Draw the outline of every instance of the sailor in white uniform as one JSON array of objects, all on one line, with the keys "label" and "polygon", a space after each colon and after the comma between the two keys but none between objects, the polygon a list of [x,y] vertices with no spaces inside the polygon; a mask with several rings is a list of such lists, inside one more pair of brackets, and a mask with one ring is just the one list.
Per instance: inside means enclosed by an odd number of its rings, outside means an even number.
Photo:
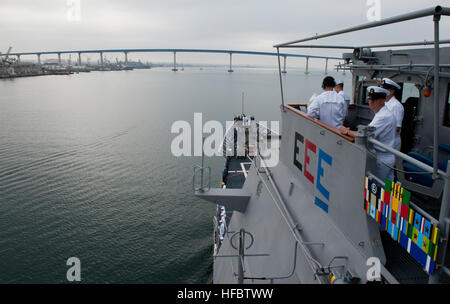
[{"label": "sailor in white uniform", "polygon": [[336,128],[342,127],[347,111],[347,107],[344,98],[333,90],[336,85],[335,81],[333,77],[328,76],[323,79],[322,87],[325,91],[314,99],[314,101],[308,106],[307,111],[307,115],[311,117],[316,118],[323,122],[328,124]]},{"label": "sailor in white uniform", "polygon": [[404,114],[404,109],[402,104],[396,99],[395,94],[396,90],[400,90],[402,88],[396,83],[388,78],[382,78],[382,87],[390,92],[387,97],[385,104],[388,108],[394,115],[396,119],[396,127],[395,146],[394,146],[396,150],[400,150],[401,146],[401,140],[400,133],[402,125]]},{"label": "sailor in white uniform", "polygon": [[225,224],[223,220],[220,220],[219,223],[219,237],[220,241],[223,241],[225,232]]},{"label": "sailor in white uniform", "polygon": [[347,105],[347,108],[350,103],[350,96],[345,93],[343,89],[344,89],[344,84],[343,80],[339,80],[341,81],[338,81],[335,87],[335,91],[344,98],[345,101]]},{"label": "sailor in white uniform", "polygon": [[226,212],[224,207],[221,207],[221,211],[220,215],[221,219],[225,219],[226,217]]},{"label": "sailor in white uniform", "polygon": [[[367,88],[369,96],[369,107],[375,114],[374,118],[368,125],[376,128],[372,134],[373,138],[379,141],[389,147],[394,149],[395,137],[396,119],[392,112],[385,105],[386,96],[391,92],[387,90],[379,87],[371,86]],[[374,151],[377,157],[376,170],[376,176],[384,181],[387,178],[394,180],[393,168],[395,163],[395,156],[386,150],[374,145]],[[343,134],[355,136],[357,132],[344,127],[339,128]]]}]

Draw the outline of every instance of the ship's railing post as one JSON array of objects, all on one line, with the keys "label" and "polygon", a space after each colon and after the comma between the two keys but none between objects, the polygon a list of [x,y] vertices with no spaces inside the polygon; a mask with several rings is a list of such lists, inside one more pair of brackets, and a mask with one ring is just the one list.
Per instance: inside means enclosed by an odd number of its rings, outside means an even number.
[{"label": "ship's railing post", "polygon": [[[204,167],[204,149],[203,149],[205,137],[204,135],[202,138],[202,155],[201,166],[196,165],[195,167],[194,165],[193,182],[193,188],[194,192],[197,191],[202,192],[209,191],[211,187],[211,168],[209,167]],[[195,178],[198,171],[200,171],[200,187],[197,188],[195,185],[196,180]],[[208,181],[205,188],[204,179],[204,171],[207,170],[208,172]]]},{"label": "ship's railing post", "polygon": [[280,56],[279,49],[277,46],[277,51],[278,65],[279,75],[280,83],[281,95],[282,107],[282,111],[285,112],[286,110],[284,106],[284,96],[283,89],[282,76],[281,67]]},{"label": "ship's railing post", "polygon": [[232,65],[232,54],[230,51],[229,56],[229,67],[228,72],[233,72]]},{"label": "ship's railing post", "polygon": [[370,130],[371,127],[366,126],[362,125],[358,125],[358,132],[355,136],[355,144],[365,147],[367,147],[367,139],[368,139],[367,135],[367,131]]},{"label": "ship's railing post", "polygon": [[202,140],[202,152],[201,169],[201,189],[203,189],[204,184],[203,186],[204,170],[204,142],[205,138],[203,135]]},{"label": "ship's railing post", "polygon": [[173,52],[173,56],[174,60],[173,65],[174,63],[172,71],[178,71],[176,63],[176,52]]},{"label": "ship's railing post", "polygon": [[434,24],[434,89],[434,112],[433,149],[433,179],[438,178],[438,156],[439,122],[440,124],[439,115],[439,60],[440,62],[439,53],[439,28],[440,14],[435,14],[433,18]]},{"label": "ship's railing post", "polygon": [[214,255],[213,253],[214,258],[215,258],[217,254],[217,250],[219,245],[219,239],[218,235],[219,233],[218,228],[218,224],[217,217],[215,216],[213,216],[213,233],[214,251]]},{"label": "ship's railing post", "polygon": [[[440,211],[438,228],[440,229],[440,238],[445,241],[440,245],[438,250],[437,261],[445,262],[446,253],[448,249],[449,228],[450,214],[450,178],[445,178]],[[441,273],[442,268],[439,268],[429,279],[429,283],[439,283],[439,277]],[[450,176],[450,160],[447,163],[447,176]]]},{"label": "ship's railing post", "polygon": [[243,268],[244,266],[244,254],[245,234],[245,230],[243,229],[241,229],[239,235],[239,251],[238,270],[238,284],[243,284],[244,272]]},{"label": "ship's railing post", "polygon": [[[211,186],[211,168],[209,167],[203,167],[196,165],[195,167],[194,165],[193,182],[193,188],[194,192],[198,191],[201,192],[205,192],[210,190]],[[201,176],[201,182],[200,187],[196,187],[196,180],[197,172],[199,172],[200,170]],[[208,181],[205,186],[203,179],[204,171],[207,171],[208,177]]]}]

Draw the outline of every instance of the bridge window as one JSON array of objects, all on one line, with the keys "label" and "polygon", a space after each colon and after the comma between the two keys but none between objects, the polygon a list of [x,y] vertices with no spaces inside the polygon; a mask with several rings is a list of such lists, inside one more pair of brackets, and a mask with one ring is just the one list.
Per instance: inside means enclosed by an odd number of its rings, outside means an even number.
[{"label": "bridge window", "polygon": [[401,99],[401,103],[405,103],[406,100],[411,97],[419,98],[420,94],[419,90],[418,89],[415,85],[414,83],[406,83],[406,81],[403,85],[402,95]]},{"label": "bridge window", "polygon": [[450,83],[448,86],[447,98],[447,102],[445,106],[444,119],[444,126],[449,127],[450,127]]}]

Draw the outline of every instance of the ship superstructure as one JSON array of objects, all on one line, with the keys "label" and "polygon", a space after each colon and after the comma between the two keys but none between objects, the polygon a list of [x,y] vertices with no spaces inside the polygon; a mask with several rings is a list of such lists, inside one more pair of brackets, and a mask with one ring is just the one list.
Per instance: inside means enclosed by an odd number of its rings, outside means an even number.
[{"label": "ship superstructure", "polygon": [[[439,39],[439,18],[450,15],[450,9],[439,6],[343,30],[276,45],[277,51],[281,48],[338,48],[352,50],[343,54],[344,63],[337,68],[352,71],[352,101],[345,124],[358,132],[355,137],[341,134],[337,129],[306,115],[306,104],[284,104],[283,84],[280,65],[282,136],[252,119],[235,118],[235,123],[228,131],[224,141],[225,168],[222,173],[223,185],[219,188],[207,188],[202,185],[194,189],[196,195],[218,205],[218,214],[215,218],[214,283],[366,283],[375,279],[385,283],[430,283],[449,282],[449,260],[447,247],[450,219],[450,48],[442,46],[450,41]],[[392,79],[403,88],[396,98],[402,102],[405,112],[401,133],[402,143],[401,151],[395,150],[372,138],[367,126],[375,114],[368,108],[366,87],[379,83],[385,77]],[[434,41],[413,42],[364,46],[303,45],[308,41],[424,17],[433,19],[435,36]],[[396,155],[396,180],[383,180],[375,175],[376,156],[370,150],[376,145]],[[398,49],[373,51],[393,47]],[[203,166],[197,169],[202,172],[206,170]],[[279,160],[273,163],[274,154]],[[411,48],[422,44],[423,48]]]}]

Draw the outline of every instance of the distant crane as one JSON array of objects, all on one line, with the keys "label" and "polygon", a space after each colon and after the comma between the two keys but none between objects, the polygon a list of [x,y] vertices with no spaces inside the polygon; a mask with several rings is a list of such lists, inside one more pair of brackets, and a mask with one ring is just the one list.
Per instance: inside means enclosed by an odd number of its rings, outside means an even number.
[{"label": "distant crane", "polygon": [[[11,45],[8,49],[7,54],[6,52],[5,57],[4,59],[2,55],[2,62],[1,60],[2,65],[9,65],[13,64],[16,60],[15,58],[9,58],[9,56],[10,52],[12,48]],[[1,51],[0,54],[1,56]]]}]

